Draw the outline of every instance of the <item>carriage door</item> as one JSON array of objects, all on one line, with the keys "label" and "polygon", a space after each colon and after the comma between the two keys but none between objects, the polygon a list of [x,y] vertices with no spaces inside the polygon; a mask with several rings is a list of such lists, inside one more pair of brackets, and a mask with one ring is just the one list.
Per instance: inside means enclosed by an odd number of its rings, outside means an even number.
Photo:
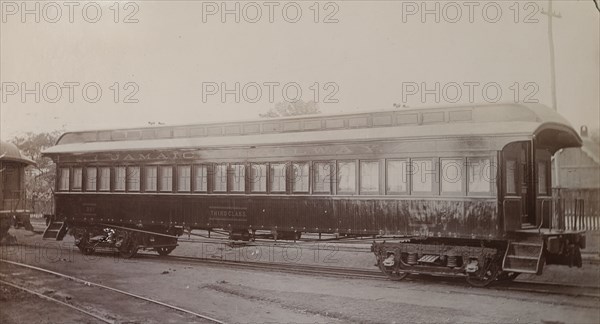
[{"label": "carriage door", "polygon": [[504,218],[504,227],[505,231],[513,231],[518,229],[531,227],[536,223],[535,206],[533,199],[534,195],[532,183],[532,179],[531,146],[530,142],[516,142],[506,146],[503,151],[502,194],[503,194],[502,207]]}]

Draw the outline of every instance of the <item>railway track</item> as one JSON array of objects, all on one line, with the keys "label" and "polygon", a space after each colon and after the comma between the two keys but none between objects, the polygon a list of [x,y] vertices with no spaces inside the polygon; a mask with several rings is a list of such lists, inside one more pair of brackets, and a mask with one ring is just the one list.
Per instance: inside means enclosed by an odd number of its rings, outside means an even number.
[{"label": "railway track", "polygon": [[[94,287],[141,301],[155,305],[158,305],[167,309],[175,311],[205,323],[215,323],[222,324],[224,322],[215,318],[186,309],[150,298],[108,286],[54,271],[24,263],[12,261],[4,259],[0,259],[1,263],[19,267],[57,277],[81,284],[90,287]],[[104,315],[99,312],[90,311],[88,308],[72,303],[68,303],[49,296],[45,294],[15,283],[4,280],[0,280],[1,283],[37,296],[44,299],[70,308],[106,323],[113,323],[117,322],[114,316],[110,316]]]},{"label": "railway track", "polygon": [[[134,260],[157,260],[182,263],[187,265],[201,264],[248,270],[269,271],[309,275],[314,275],[349,279],[388,280],[386,276],[378,270],[370,270],[353,268],[276,262],[258,262],[225,260],[217,258],[208,258],[172,255],[164,257],[152,253],[139,252]],[[600,298],[600,286],[589,286],[521,280],[506,282],[497,282],[485,290],[496,290],[513,291],[581,297]],[[436,277],[423,275],[413,275],[409,277],[411,281],[433,282],[457,287],[466,285],[463,278]],[[108,255],[100,250],[98,255]],[[290,246],[282,242],[280,246]]]},{"label": "railway track", "polygon": [[[272,271],[289,273],[311,275],[316,275],[341,278],[358,279],[381,280],[388,281],[388,279],[384,274],[377,270],[370,270],[351,268],[298,264],[271,263],[265,262],[244,262],[202,258],[179,256],[171,256],[163,257],[148,253],[141,253],[137,255],[142,259],[157,259],[166,260],[189,264],[204,264],[220,266],[227,266],[227,268],[234,268]],[[600,287],[589,286],[571,285],[556,283],[548,283],[520,280],[519,281],[503,282],[499,282],[485,289],[505,290],[547,294],[563,295],[577,297],[600,298]],[[462,278],[457,278],[439,277],[418,275],[409,277],[414,281],[432,282],[454,286],[465,286],[466,284]]]}]

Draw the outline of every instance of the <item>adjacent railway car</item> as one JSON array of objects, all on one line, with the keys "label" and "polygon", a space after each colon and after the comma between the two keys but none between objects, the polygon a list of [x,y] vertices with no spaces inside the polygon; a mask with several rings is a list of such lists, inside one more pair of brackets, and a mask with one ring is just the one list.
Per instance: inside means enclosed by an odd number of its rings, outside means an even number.
[{"label": "adjacent railway car", "polygon": [[226,230],[234,238],[246,240],[267,229],[277,239],[299,239],[302,233],[335,233],[341,236],[370,236],[389,239],[372,244],[378,264],[391,278],[400,279],[410,273],[421,273],[465,276],[473,285],[485,285],[500,276],[511,278],[522,272],[541,273],[544,263],[581,265],[579,250],[585,243],[584,233],[564,230],[564,221],[553,212],[551,189],[551,157],[560,148],[581,146],[580,137],[562,117],[543,105],[496,105],[411,109],[339,115],[267,119],[255,121],[65,133],[45,154],[57,162],[56,217],[64,222],[49,228],[49,237],[61,237],[70,227],[82,252],[92,252],[91,238],[100,236],[127,256],[133,255],[138,248],[152,248],[166,255],[177,245],[177,237],[185,229]]},{"label": "adjacent railway car", "polygon": [[35,164],[33,161],[23,156],[17,147],[10,143],[0,141],[0,238],[0,243],[12,243],[16,240],[12,236],[8,234],[8,230],[12,224],[22,224],[28,229],[32,229],[29,219],[30,212],[27,208],[26,204],[25,181],[25,167]]}]

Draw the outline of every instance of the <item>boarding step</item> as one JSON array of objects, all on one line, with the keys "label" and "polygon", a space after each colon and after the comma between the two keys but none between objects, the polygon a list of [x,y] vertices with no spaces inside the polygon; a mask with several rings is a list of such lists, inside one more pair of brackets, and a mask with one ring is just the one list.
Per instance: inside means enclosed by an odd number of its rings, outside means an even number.
[{"label": "boarding step", "polygon": [[63,239],[66,234],[67,230],[67,227],[65,223],[61,221],[52,221],[45,230],[43,234],[43,239],[51,239],[55,240],[60,241]]},{"label": "boarding step", "polygon": [[503,262],[503,271],[526,273],[541,273],[541,267],[543,267],[541,260],[544,247],[542,239],[538,241],[510,241],[505,254]]}]

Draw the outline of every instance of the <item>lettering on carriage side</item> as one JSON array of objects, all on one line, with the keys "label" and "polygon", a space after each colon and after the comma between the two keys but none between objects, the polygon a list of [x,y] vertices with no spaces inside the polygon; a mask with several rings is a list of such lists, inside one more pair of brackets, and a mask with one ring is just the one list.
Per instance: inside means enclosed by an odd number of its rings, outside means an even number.
[{"label": "lettering on carriage side", "polygon": [[124,154],[114,153],[105,154],[100,156],[96,155],[91,155],[85,156],[78,158],[74,159],[79,162],[90,161],[108,160],[115,161],[126,161],[149,160],[166,160],[189,159],[195,159],[200,155],[196,152],[181,152],[173,151],[175,152],[143,153],[128,153]]},{"label": "lettering on carriage side", "polygon": [[247,222],[247,209],[242,207],[230,207],[210,206],[209,209],[210,218],[209,218],[211,222]]},{"label": "lettering on carriage side", "polygon": [[182,158],[185,159],[192,159],[196,157],[196,154],[193,152],[185,152],[182,154]]}]

